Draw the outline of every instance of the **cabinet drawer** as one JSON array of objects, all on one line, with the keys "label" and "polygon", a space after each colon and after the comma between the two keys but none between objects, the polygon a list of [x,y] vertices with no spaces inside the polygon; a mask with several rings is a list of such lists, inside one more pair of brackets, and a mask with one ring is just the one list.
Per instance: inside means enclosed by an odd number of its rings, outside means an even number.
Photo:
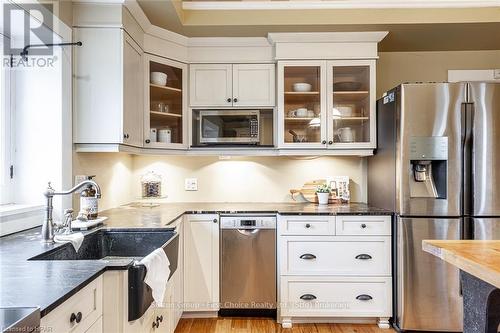
[{"label": "cabinet drawer", "polygon": [[[51,328],[51,332],[57,333],[60,332],[71,332],[75,333],[80,332],[84,332],[91,327],[102,314],[102,276],[100,276],[93,281],[62,304],[41,319],[41,327]],[[81,312],[81,319],[78,324],[75,320],[71,321],[72,314],[78,317]]]},{"label": "cabinet drawer", "polygon": [[327,277],[323,278],[301,277],[281,277],[281,316],[304,316],[379,317],[390,317],[392,307],[391,298],[391,278],[337,278]]},{"label": "cabinet drawer", "polygon": [[281,274],[296,275],[353,275],[376,276],[388,276],[391,272],[391,242],[390,237],[379,237],[375,236],[369,237],[326,237],[321,236],[317,237],[287,237],[281,240],[281,252],[284,257],[281,258]]},{"label": "cabinet drawer", "polygon": [[279,226],[280,234],[285,235],[335,235],[335,216],[283,216],[279,215]]},{"label": "cabinet drawer", "polygon": [[336,216],[336,235],[391,235],[391,216]]}]

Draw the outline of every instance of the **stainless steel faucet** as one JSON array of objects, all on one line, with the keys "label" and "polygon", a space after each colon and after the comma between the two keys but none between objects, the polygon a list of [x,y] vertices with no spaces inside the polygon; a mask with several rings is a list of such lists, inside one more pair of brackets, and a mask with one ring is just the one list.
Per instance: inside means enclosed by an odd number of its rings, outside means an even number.
[{"label": "stainless steel faucet", "polygon": [[91,185],[95,188],[96,192],[95,197],[100,199],[101,193],[100,186],[96,182],[92,180],[85,180],[75,186],[69,190],[65,191],[57,192],[51,187],[50,181],[46,190],[43,195],[47,198],[46,205],[46,215],[42,225],[42,242],[47,243],[54,243],[54,233],[53,210],[53,206],[52,204],[54,195],[66,195],[71,194],[77,191],[83,187]]}]

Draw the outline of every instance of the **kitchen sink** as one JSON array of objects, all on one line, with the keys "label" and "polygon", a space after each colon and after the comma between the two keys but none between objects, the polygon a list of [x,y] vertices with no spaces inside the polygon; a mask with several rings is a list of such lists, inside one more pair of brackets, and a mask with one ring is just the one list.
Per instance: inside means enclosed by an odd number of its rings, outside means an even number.
[{"label": "kitchen sink", "polygon": [[85,236],[80,248],[77,253],[69,243],[31,258],[30,260],[92,260],[122,258],[135,258],[139,259],[149,254],[159,247],[166,248],[168,244],[178,234],[172,230],[155,230],[151,231],[135,230],[99,230]]},{"label": "kitchen sink", "polygon": [[146,267],[138,261],[160,247],[164,250],[170,263],[170,274],[167,281],[171,278],[178,266],[179,236],[175,229],[151,229],[145,230],[132,229],[128,230],[98,230],[85,236],[80,248],[77,253],[69,242],[56,248],[31,258],[28,260],[105,260],[110,263],[115,259],[131,259],[127,265],[128,275],[128,320],[132,321],[142,317],[153,301],[151,288],[144,281],[147,271]]}]

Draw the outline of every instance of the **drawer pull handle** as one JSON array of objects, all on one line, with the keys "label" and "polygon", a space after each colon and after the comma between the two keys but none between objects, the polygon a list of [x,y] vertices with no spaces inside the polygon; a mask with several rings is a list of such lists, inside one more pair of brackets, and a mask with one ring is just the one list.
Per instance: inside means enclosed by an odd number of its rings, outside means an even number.
[{"label": "drawer pull handle", "polygon": [[152,325],[153,330],[154,329],[159,327],[159,323],[157,322],[153,322]]},{"label": "drawer pull handle", "polygon": [[316,256],[312,254],[307,253],[305,254],[304,254],[299,257],[300,259],[309,260],[316,259]]},{"label": "drawer pull handle", "polygon": [[301,296],[300,295],[300,299],[304,300],[309,301],[315,300],[317,297],[311,294],[305,294]]},{"label": "drawer pull handle", "polygon": [[306,225],[305,223],[305,228],[310,228],[311,226],[308,222]]},{"label": "drawer pull handle", "polygon": [[356,256],[355,259],[364,260],[368,260],[372,259],[372,256],[371,256],[367,254],[360,254]]},{"label": "drawer pull handle", "polygon": [[363,295],[359,295],[355,298],[358,300],[364,301],[368,301],[373,299],[370,295],[362,294]]},{"label": "drawer pull handle", "polygon": [[82,319],[82,313],[80,312],[76,313],[78,314],[72,313],[71,314],[70,319],[70,323],[77,322],[75,323],[80,323]]},{"label": "drawer pull handle", "polygon": [[362,225],[361,223],[361,228],[364,229],[368,226],[367,225],[363,223]]},{"label": "drawer pull handle", "polygon": [[156,321],[159,322],[163,322],[163,315],[158,316],[160,317],[157,316]]}]

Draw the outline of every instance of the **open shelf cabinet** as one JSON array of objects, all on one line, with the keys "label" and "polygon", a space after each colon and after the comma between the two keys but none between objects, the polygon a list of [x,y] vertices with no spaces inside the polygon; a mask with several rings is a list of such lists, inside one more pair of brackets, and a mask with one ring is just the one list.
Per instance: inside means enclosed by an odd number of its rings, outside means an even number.
[{"label": "open shelf cabinet", "polygon": [[[157,56],[151,55],[145,56],[145,70],[146,74],[145,89],[145,117],[144,146],[154,148],[186,149],[187,143],[187,65]],[[159,82],[152,82],[151,77],[151,72],[159,72],[167,74],[167,80],[166,84],[159,84]]]}]

